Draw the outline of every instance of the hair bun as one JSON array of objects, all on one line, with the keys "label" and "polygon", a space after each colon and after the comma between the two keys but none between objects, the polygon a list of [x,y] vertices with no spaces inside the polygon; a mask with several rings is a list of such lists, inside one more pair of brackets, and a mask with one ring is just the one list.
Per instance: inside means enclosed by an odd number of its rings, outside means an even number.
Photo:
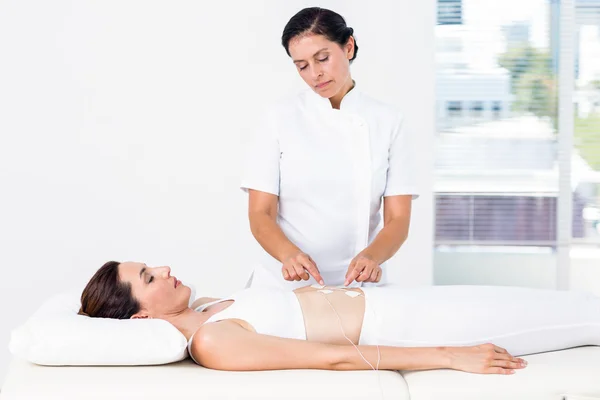
[{"label": "hair bun", "polygon": [[350,36],[352,36],[354,32],[353,28],[349,27],[348,26],[347,30]]}]

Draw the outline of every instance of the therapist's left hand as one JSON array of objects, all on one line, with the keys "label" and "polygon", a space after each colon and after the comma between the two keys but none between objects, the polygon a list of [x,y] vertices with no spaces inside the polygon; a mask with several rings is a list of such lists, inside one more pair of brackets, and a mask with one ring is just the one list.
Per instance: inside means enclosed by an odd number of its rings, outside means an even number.
[{"label": "therapist's left hand", "polygon": [[355,280],[358,282],[379,282],[382,274],[382,270],[378,262],[371,256],[367,254],[361,253],[352,260],[346,274],[346,279],[344,285],[347,286]]}]

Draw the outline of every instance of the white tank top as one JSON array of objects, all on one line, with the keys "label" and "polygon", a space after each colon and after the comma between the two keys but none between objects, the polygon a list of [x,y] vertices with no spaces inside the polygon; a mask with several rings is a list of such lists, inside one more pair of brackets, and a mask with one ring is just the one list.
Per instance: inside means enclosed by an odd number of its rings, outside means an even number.
[{"label": "white tank top", "polygon": [[[255,329],[257,333],[285,338],[306,340],[304,320],[300,304],[294,292],[285,289],[273,288],[247,288],[228,297],[204,304],[194,310],[201,311],[212,305],[229,300],[235,301],[225,309],[211,316],[204,324],[230,319],[239,319],[248,323]],[[193,360],[191,351],[193,334],[188,343],[188,351]]]}]

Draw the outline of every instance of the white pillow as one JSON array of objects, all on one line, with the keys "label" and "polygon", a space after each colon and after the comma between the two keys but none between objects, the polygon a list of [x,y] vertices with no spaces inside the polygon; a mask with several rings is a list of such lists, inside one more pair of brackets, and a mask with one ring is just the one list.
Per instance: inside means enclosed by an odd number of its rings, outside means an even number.
[{"label": "white pillow", "polygon": [[23,325],[12,331],[9,349],[12,354],[36,364],[56,366],[81,365],[153,365],[170,363],[182,360],[187,357],[187,342],[185,336],[167,321],[158,319],[136,319],[120,320],[104,318],[93,318],[79,315],[81,290],[73,290],[55,296],[47,300]]}]

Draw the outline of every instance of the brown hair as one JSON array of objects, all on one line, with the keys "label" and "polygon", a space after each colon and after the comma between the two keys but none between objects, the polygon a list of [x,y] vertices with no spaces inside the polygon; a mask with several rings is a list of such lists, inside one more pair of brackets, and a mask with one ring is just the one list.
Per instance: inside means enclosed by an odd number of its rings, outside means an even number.
[{"label": "brown hair", "polygon": [[81,307],[78,314],[91,317],[121,319],[129,319],[133,315],[139,312],[141,308],[140,304],[134,297],[131,290],[131,285],[126,282],[122,282],[119,277],[119,268],[120,263],[115,261],[109,261],[104,264],[94,275],[90,280],[83,291],[81,297]]},{"label": "brown hair", "polygon": [[[342,47],[347,44],[350,37],[354,37],[354,32],[353,28],[347,26],[343,17],[339,14],[330,10],[318,7],[303,8],[289,20],[285,27],[282,35],[281,42],[287,53],[290,57],[289,44],[292,39],[299,36],[307,34],[313,34],[322,35],[331,41],[335,42]],[[356,57],[358,52],[358,46],[355,38],[353,55],[350,61],[352,63]]]}]

